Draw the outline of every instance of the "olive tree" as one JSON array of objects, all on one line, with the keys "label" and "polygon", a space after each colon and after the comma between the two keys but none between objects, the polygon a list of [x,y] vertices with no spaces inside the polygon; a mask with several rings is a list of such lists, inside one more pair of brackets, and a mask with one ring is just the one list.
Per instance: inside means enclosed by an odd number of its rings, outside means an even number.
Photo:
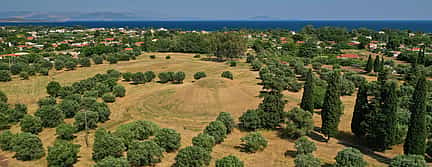
[{"label": "olive tree", "polygon": [[181,145],[180,140],[181,142],[181,137],[180,133],[176,132],[175,130],[166,128],[162,128],[156,135],[154,139],[155,142],[162,148],[167,152],[172,152],[177,150]]},{"label": "olive tree", "polygon": [[188,147],[181,149],[175,158],[175,162],[174,167],[199,167],[208,166],[210,163],[211,157],[210,152],[205,149],[201,147],[195,146],[188,146]]},{"label": "olive tree", "polygon": [[43,128],[41,119],[38,117],[37,117],[30,115],[25,115],[23,119],[22,119],[20,123],[21,131],[30,133],[35,134],[41,133]]},{"label": "olive tree", "polygon": [[210,122],[210,124],[205,128],[204,133],[209,134],[209,135],[214,137],[216,143],[220,143],[223,142],[226,137],[227,133],[227,129],[224,124],[223,122],[219,121],[212,121],[214,122]]},{"label": "olive tree", "polygon": [[58,140],[57,140],[53,146],[48,147],[48,154],[46,158],[48,163],[48,167],[61,167],[59,166],[66,167],[71,167],[77,162],[80,145],[74,144],[66,141]]},{"label": "olive tree", "polygon": [[154,142],[152,141],[147,141],[141,142],[135,141],[130,145],[127,153],[127,157],[128,161],[133,165],[131,166],[152,166],[156,164],[157,163],[161,162],[161,158],[163,158],[163,148],[162,148]]},{"label": "olive tree", "polygon": [[216,160],[216,167],[243,167],[244,165],[243,161],[242,161],[235,156],[234,155],[230,155],[225,157],[224,157],[220,159]]},{"label": "olive tree", "polygon": [[241,140],[243,143],[241,145],[241,150],[245,152],[255,153],[255,152],[264,150],[267,147],[268,143],[266,139],[258,132],[253,132],[241,138]]},{"label": "olive tree", "polygon": [[212,151],[212,148],[216,145],[214,137],[209,135],[205,133],[201,133],[196,136],[192,138],[192,142],[193,146],[196,146],[201,147],[209,151]]},{"label": "olive tree", "polygon": [[27,161],[34,160],[42,158],[45,154],[45,152],[41,141],[38,136],[33,134],[24,132],[24,133],[17,134],[12,143],[13,148],[12,149],[12,150],[17,153],[13,156],[18,160],[20,160]]}]

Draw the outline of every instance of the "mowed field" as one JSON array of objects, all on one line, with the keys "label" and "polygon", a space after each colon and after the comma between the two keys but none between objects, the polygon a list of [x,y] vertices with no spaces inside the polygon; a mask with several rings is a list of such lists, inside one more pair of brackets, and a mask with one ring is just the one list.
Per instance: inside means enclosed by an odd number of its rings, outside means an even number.
[{"label": "mowed field", "polygon": [[[45,88],[49,81],[58,81],[63,85],[67,85],[105,71],[109,69],[115,69],[121,72],[143,72],[151,70],[157,73],[165,71],[184,71],[187,75],[184,84],[162,84],[155,82],[139,85],[132,85],[125,82],[119,82],[127,88],[126,96],[109,105],[111,110],[110,120],[98,125],[112,131],[119,125],[136,120],[144,120],[153,121],[163,128],[171,128],[181,133],[182,148],[191,145],[193,137],[201,133],[208,123],[214,120],[220,112],[229,112],[237,119],[248,109],[255,109],[262,100],[258,97],[261,87],[257,83],[261,80],[257,80],[258,73],[249,70],[249,66],[242,61],[237,67],[230,67],[224,63],[211,62],[193,58],[193,54],[167,53],[146,53],[146,56],[140,56],[135,60],[112,65],[106,64],[83,68],[72,71],[51,72],[49,77],[41,76],[33,77],[28,80],[15,79],[10,82],[0,84],[0,89],[8,95],[10,104],[21,103],[27,104],[32,115],[37,109],[37,100],[47,95]],[[294,166],[294,159],[291,155],[295,150],[293,141],[279,138],[277,131],[261,131],[270,144],[264,151],[253,154],[241,152],[238,148],[241,142],[240,138],[248,133],[235,129],[224,141],[213,148],[211,166],[214,166],[215,160],[231,154],[235,155],[245,162],[245,166],[257,167],[270,166]],[[370,166],[386,166],[384,162],[402,152],[401,146],[397,146],[392,150],[382,153],[375,153],[357,146],[357,140],[350,132],[350,126],[355,100],[355,95],[341,98],[345,106],[344,114],[341,119],[340,127],[341,133],[336,139],[332,139],[329,143],[323,142],[322,137],[319,133],[313,134],[311,138],[317,145],[318,150],[313,154],[326,163],[333,163],[337,152],[348,146],[354,145],[365,153],[364,158],[369,162]],[[95,163],[91,159],[94,130],[91,130],[89,136],[89,146],[85,146],[85,132],[77,133],[73,142],[81,145],[78,162],[74,166],[81,167],[91,166]],[[0,152],[1,157],[6,159],[10,167],[31,167],[48,166],[45,157],[35,161],[19,161],[11,157],[15,153],[7,152]],[[55,128],[45,128],[39,135],[45,148],[54,144],[55,138]],[[284,91],[285,97],[288,101],[286,112],[300,103],[302,92],[294,93]],[[157,166],[171,166],[175,161],[176,153],[168,153]],[[228,70],[234,73],[234,80],[222,79],[219,74]],[[200,71],[206,72],[208,77],[194,82],[193,74]],[[320,128],[321,120],[319,114],[314,114],[315,125]],[[18,125],[14,125],[11,130],[17,134],[20,130]],[[148,58],[150,54],[157,55],[155,60]],[[170,55],[172,59],[166,60],[165,55]],[[73,124],[73,118],[65,121]]]}]

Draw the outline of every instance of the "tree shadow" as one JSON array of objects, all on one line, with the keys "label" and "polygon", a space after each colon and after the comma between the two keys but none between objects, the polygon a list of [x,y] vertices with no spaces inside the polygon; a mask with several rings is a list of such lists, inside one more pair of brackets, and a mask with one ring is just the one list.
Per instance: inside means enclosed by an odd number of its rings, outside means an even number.
[{"label": "tree shadow", "polygon": [[287,150],[284,154],[285,157],[290,157],[295,158],[297,154],[298,153],[294,150]]},{"label": "tree shadow", "polygon": [[313,131],[307,135],[309,137],[313,140],[320,142],[327,142],[327,139],[325,138],[321,135],[314,131]]},{"label": "tree shadow", "polygon": [[208,57],[206,58],[200,58],[201,61],[205,61],[218,62],[225,62],[226,60],[218,58],[212,57]]}]

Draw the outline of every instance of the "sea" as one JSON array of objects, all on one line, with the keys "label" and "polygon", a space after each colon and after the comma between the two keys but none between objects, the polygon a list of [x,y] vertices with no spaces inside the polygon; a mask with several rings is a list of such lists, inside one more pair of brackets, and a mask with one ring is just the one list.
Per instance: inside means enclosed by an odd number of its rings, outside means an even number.
[{"label": "sea", "polygon": [[283,29],[297,31],[308,25],[311,25],[315,27],[320,27],[329,26],[345,28],[349,30],[361,28],[366,28],[376,30],[388,29],[409,30],[416,32],[421,32],[432,33],[432,20],[393,20],[389,21],[383,20],[365,21],[367,20],[357,21],[350,20],[338,21],[302,21],[294,20],[292,21],[80,21],[58,22],[0,22],[0,26],[27,26],[31,25],[36,26],[82,26],[88,28],[94,28],[107,27],[118,28],[122,27],[127,28],[160,28],[184,30],[192,31],[193,30],[199,31],[203,30],[208,31],[229,30],[248,29],[264,30],[271,29]]}]

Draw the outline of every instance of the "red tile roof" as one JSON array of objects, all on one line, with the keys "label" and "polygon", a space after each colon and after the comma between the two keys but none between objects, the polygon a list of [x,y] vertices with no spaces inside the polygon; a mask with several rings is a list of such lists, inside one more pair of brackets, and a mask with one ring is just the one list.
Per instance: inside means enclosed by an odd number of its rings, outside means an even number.
[{"label": "red tile roof", "polygon": [[339,56],[336,57],[338,58],[359,58],[360,56],[356,54],[342,54]]}]

